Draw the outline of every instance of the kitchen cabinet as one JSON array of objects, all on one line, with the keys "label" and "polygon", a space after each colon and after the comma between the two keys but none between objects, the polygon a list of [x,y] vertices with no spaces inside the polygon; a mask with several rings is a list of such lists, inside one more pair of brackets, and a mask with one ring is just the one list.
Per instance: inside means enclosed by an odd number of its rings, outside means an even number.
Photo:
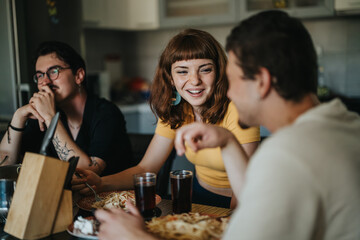
[{"label": "kitchen cabinet", "polygon": [[240,0],[240,19],[245,18],[260,11],[274,9],[279,9],[283,10],[287,12],[292,16],[299,18],[310,18],[319,17],[334,16],[334,9],[333,0]]},{"label": "kitchen cabinet", "polygon": [[200,26],[217,24],[232,23],[236,22],[236,13],[237,5],[238,1],[234,0],[159,0],[160,6],[159,12],[160,14],[160,25],[162,28],[173,27],[196,26]]},{"label": "kitchen cabinet", "polygon": [[260,11],[274,9],[280,9],[286,11],[292,16],[300,18],[334,16],[334,5],[333,0],[160,0],[160,27],[172,27],[197,26],[220,24],[234,24],[247,17]]},{"label": "kitchen cabinet", "polygon": [[337,14],[338,15],[351,15],[360,14],[360,0],[334,0],[334,7]]},{"label": "kitchen cabinet", "polygon": [[155,29],[159,28],[159,0],[101,0],[103,1],[95,0],[82,0],[82,4],[83,24],[85,28],[98,28],[107,29],[130,30],[140,30]]},{"label": "kitchen cabinet", "polygon": [[82,0],[83,24],[85,28],[119,29],[120,30],[146,30],[164,28],[203,26],[221,24],[234,24],[247,17],[262,10],[279,9],[286,11],[292,16],[302,18],[334,16],[334,0],[120,0]]}]

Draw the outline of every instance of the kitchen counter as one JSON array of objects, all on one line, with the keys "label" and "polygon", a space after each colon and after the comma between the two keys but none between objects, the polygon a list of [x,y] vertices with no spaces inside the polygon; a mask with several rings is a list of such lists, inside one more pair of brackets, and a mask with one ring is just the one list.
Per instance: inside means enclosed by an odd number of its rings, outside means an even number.
[{"label": "kitchen counter", "polygon": [[124,114],[127,113],[140,113],[138,112],[145,113],[152,113],[152,112],[148,103],[146,102],[142,103],[136,104],[116,104]]},{"label": "kitchen counter", "polygon": [[[127,125],[127,129],[129,133],[154,133],[156,125],[156,119],[147,102],[143,102],[145,103],[123,105],[125,104],[116,104],[120,109],[124,115]],[[267,129],[261,126],[260,131],[261,137],[267,137],[271,134]]]},{"label": "kitchen counter", "polygon": [[156,118],[152,111],[151,110],[149,105],[147,102],[143,102],[145,103],[127,105],[117,104],[117,105],[123,114],[126,122],[126,127],[128,132],[131,133],[154,134],[156,126]]}]

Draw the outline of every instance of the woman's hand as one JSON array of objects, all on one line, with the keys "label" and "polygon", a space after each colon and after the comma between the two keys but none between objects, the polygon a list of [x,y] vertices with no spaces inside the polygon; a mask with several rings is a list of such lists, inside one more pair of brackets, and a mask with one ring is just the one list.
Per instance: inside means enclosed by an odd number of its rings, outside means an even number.
[{"label": "woman's hand", "polygon": [[37,93],[34,93],[33,97],[30,99],[30,103],[33,108],[37,110],[37,111],[42,117],[45,121],[46,126],[48,127],[50,123],[56,112],[55,103],[55,98],[54,94],[49,87],[49,86],[46,85],[41,87]]},{"label": "woman's hand", "polygon": [[87,195],[92,194],[91,190],[85,185],[85,181],[86,182],[94,188],[97,192],[101,192],[101,185],[102,181],[100,176],[99,176],[94,172],[90,170],[80,169],[81,168],[76,168],[76,172],[80,174],[82,178],[80,178],[74,175],[71,182],[73,191],[77,191],[81,194],[83,195]]},{"label": "woman's hand", "polygon": [[156,239],[145,231],[145,226],[144,221],[136,207],[129,202],[131,201],[127,201],[126,206],[130,213],[127,213],[121,209],[98,210],[94,213],[99,222],[101,223],[98,236],[102,240],[125,239],[132,239],[136,240],[140,239],[145,240]]}]

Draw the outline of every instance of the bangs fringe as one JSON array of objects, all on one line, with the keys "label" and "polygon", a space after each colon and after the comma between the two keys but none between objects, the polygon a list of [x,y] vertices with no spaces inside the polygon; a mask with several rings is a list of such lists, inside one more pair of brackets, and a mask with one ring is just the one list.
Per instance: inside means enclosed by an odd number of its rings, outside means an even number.
[{"label": "bangs fringe", "polygon": [[212,48],[208,46],[205,42],[200,42],[198,37],[196,36],[187,36],[184,40],[178,41],[174,43],[175,47],[173,48],[174,50],[171,57],[170,56],[172,64],[173,63],[177,61],[187,60],[194,59],[217,59],[217,54],[215,53],[214,55],[214,52]]}]

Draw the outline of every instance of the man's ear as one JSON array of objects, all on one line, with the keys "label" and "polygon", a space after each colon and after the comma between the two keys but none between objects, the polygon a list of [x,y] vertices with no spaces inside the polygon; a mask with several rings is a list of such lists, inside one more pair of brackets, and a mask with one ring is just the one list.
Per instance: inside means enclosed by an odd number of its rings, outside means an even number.
[{"label": "man's ear", "polygon": [[75,77],[75,81],[77,85],[79,85],[84,81],[85,77],[85,72],[83,68],[79,68],[76,73]]},{"label": "man's ear", "polygon": [[261,98],[262,99],[266,97],[270,92],[271,89],[272,77],[270,73],[267,68],[261,67],[258,74],[256,74],[257,82],[258,83],[257,86],[259,94],[259,95]]}]

